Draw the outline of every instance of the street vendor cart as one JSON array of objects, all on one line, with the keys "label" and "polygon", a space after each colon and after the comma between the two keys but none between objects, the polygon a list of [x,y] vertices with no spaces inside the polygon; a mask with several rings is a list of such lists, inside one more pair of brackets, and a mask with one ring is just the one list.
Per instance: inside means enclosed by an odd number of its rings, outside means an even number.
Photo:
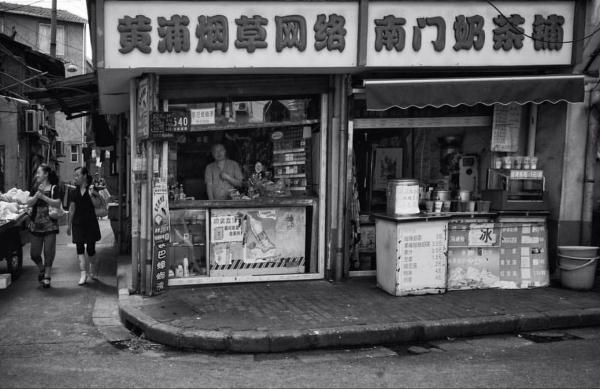
[{"label": "street vendor cart", "polygon": [[28,242],[28,234],[25,228],[28,217],[27,213],[21,213],[16,219],[10,220],[0,220],[0,260],[6,260],[8,272],[10,273],[13,280],[18,278],[22,270],[23,254],[22,246]]}]

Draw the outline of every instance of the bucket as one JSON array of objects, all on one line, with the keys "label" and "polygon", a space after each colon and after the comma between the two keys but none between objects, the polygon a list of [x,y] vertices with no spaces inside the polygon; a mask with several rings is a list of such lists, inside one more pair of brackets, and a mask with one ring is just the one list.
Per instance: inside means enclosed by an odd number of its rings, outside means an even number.
[{"label": "bucket", "polygon": [[411,179],[392,179],[388,181],[387,190],[387,213],[391,215],[397,215],[416,214],[420,212],[419,207],[419,184],[417,180]]},{"label": "bucket", "polygon": [[599,247],[591,246],[558,246],[558,251],[560,275],[561,284],[565,287],[572,289],[583,290],[588,290],[592,288],[594,284],[597,261],[600,257],[597,255]]}]

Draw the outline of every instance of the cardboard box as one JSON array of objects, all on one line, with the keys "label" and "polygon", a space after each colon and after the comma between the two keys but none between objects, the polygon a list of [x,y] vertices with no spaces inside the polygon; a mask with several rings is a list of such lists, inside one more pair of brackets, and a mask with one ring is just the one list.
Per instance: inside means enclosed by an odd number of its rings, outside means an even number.
[{"label": "cardboard box", "polygon": [[0,274],[0,289],[6,289],[11,283],[11,274],[9,273],[5,273],[7,274]]}]

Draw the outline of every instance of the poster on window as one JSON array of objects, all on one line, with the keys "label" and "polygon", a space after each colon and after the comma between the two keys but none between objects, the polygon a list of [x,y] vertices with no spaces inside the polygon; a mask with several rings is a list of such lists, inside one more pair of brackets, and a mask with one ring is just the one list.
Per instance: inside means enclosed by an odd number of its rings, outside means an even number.
[{"label": "poster on window", "polygon": [[388,179],[402,178],[402,168],[403,148],[376,148],[374,155],[375,159],[373,179],[373,190],[386,190]]},{"label": "poster on window", "polygon": [[299,207],[280,207],[282,208],[216,209],[211,211],[210,222],[210,261],[211,265],[225,266],[240,262],[246,264],[273,262],[279,263],[282,258],[293,259],[304,259],[306,248],[306,209]]},{"label": "poster on window", "polygon": [[514,152],[518,151],[519,133],[522,107],[520,105],[513,103],[514,104],[505,105],[495,104],[494,109],[492,127],[492,135],[491,150],[494,152]]}]

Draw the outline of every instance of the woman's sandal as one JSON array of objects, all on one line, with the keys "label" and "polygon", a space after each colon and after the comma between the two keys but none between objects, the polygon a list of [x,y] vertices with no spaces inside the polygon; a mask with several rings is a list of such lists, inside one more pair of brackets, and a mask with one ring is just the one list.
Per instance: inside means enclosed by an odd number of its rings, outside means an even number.
[{"label": "woman's sandal", "polygon": [[49,277],[44,277],[42,281],[42,284],[43,288],[50,288],[50,282],[51,278]]},{"label": "woman's sandal", "polygon": [[42,283],[42,281],[44,278],[45,274],[45,270],[41,270],[40,272],[39,270],[38,278],[38,282]]}]

